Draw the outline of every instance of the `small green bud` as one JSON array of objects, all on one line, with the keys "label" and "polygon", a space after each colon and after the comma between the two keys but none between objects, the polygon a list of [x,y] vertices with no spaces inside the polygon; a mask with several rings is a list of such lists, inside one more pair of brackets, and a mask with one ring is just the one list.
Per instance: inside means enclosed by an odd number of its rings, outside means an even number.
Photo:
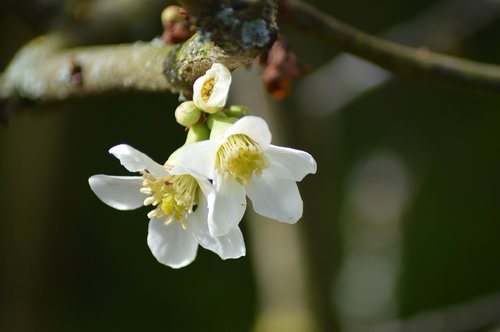
[{"label": "small green bud", "polygon": [[177,122],[182,125],[187,127],[193,125],[198,122],[201,115],[201,110],[196,107],[193,101],[185,101],[179,105],[175,111],[175,117]]},{"label": "small green bud", "polygon": [[249,114],[249,110],[246,106],[240,105],[232,105],[227,109],[226,114],[230,117],[232,117],[241,118]]},{"label": "small green bud", "polygon": [[218,120],[227,118],[226,114],[220,111],[217,112],[213,114],[208,114],[207,119],[207,125],[209,129],[212,129],[215,120]]},{"label": "small green bud", "polygon": [[210,134],[210,139],[218,139],[224,136],[225,132],[238,120],[238,118],[230,117],[225,117],[227,116],[222,117],[218,116],[220,117],[214,117],[212,121],[212,126]]},{"label": "small green bud", "polygon": [[209,129],[205,126],[206,125],[201,123],[197,123],[190,128],[187,134],[185,144],[188,144],[208,139],[210,135]]}]

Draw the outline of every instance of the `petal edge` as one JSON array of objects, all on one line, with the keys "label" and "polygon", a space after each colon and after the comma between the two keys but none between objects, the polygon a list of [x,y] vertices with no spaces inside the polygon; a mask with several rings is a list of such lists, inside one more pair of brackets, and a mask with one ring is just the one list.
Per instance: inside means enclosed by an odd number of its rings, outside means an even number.
[{"label": "petal edge", "polygon": [[142,177],[134,176],[112,176],[99,174],[92,176],[87,180],[92,190],[101,201],[109,206],[119,210],[132,210],[143,206],[143,202],[146,197],[140,190],[143,181]]}]

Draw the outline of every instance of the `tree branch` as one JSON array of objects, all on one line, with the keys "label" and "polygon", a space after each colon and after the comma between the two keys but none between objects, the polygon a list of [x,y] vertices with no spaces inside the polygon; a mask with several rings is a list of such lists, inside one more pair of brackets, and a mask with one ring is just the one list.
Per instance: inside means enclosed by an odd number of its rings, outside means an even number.
[{"label": "tree branch", "polygon": [[35,39],[20,50],[0,79],[0,99],[10,99],[18,97],[39,102],[61,101],[67,98],[125,91],[164,92],[177,92],[190,96],[192,84],[196,78],[202,75],[215,62],[222,63],[231,70],[247,64],[273,43],[277,30],[274,13],[276,5],[276,1],[247,1],[245,7],[236,6],[237,0],[213,1],[211,16],[227,23],[225,26],[201,27],[200,32],[184,43],[176,45],[158,46],[153,43],[141,43],[107,46],[97,46],[73,48],[67,49],[68,45],[73,45],[73,39],[67,34],[55,34]]},{"label": "tree branch", "polygon": [[[488,26],[500,17],[500,5],[489,0],[442,0],[437,3],[427,7],[425,11],[390,28],[382,33],[381,37],[412,46],[425,45],[436,51],[445,52],[457,47],[462,41]],[[297,97],[297,101],[301,106],[301,110],[311,115],[322,116],[336,111],[344,107],[364,93],[387,83],[395,77],[378,66],[346,53],[335,57],[313,73],[302,79],[297,88],[302,92]],[[474,12],[469,9],[474,6]]]},{"label": "tree branch", "polygon": [[432,52],[425,48],[411,48],[370,35],[348,25],[322,12],[303,2],[291,0],[282,0],[280,4],[285,11],[285,21],[300,30],[314,37],[325,44],[337,50],[353,54],[382,67],[394,73],[414,78],[439,82],[458,87],[500,93],[500,65],[486,64]]},{"label": "tree branch", "polygon": [[15,95],[40,102],[57,101],[73,97],[131,90],[146,91],[167,91],[171,86],[163,74],[163,59],[171,51],[173,47],[156,47],[148,43],[139,43],[127,45],[102,46],[86,47],[70,49],[59,49],[64,42],[58,35],[37,38],[23,48],[16,56],[3,77],[3,83],[0,90],[4,99]]},{"label": "tree branch", "polygon": [[[189,97],[193,81],[202,74],[215,62],[222,63],[231,69],[247,64],[273,43],[277,32],[275,20],[276,0],[225,0],[200,2],[189,0],[179,0],[191,12],[200,29],[191,39],[180,45],[160,47],[150,43],[139,43],[124,45],[84,47],[67,49],[74,41],[67,35],[57,34],[37,39],[21,49],[0,79],[0,99],[7,100],[19,97],[39,102],[58,101],[73,97],[124,91],[167,92],[179,92]],[[422,48],[418,49],[404,46],[369,35],[345,24],[301,2],[282,0],[282,4],[287,22],[339,50],[354,54],[396,73],[416,78],[438,81],[456,86],[500,93],[500,66],[485,64],[434,53]]]}]

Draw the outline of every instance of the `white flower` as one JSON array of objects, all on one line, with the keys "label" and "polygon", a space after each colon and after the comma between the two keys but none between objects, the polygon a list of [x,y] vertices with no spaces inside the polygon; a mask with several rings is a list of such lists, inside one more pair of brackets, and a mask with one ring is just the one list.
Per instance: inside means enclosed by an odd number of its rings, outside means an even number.
[{"label": "white flower", "polygon": [[216,253],[223,259],[240,257],[245,255],[245,247],[242,235],[238,227],[233,227],[223,236],[215,237],[210,234],[207,223],[208,211],[206,197],[212,189],[208,180],[191,175],[180,165],[171,170],[155,162],[147,156],[127,145],[122,144],[112,148],[108,151],[119,159],[122,165],[130,172],[141,172],[142,176],[118,176],[96,175],[89,178],[89,183],[91,188],[100,200],[112,207],[121,210],[130,210],[138,208],[144,205],[151,205],[156,208],[147,214],[150,219],[147,242],[155,258],[161,263],[174,268],[179,268],[190,264],[196,257],[198,244]]},{"label": "white flower", "polygon": [[219,139],[212,139],[186,145],[180,155],[181,163],[195,174],[213,179],[213,185],[216,190],[208,194],[209,210],[208,223],[211,234],[217,236],[225,234],[237,225],[243,216],[246,206],[246,194],[252,202],[254,210],[261,215],[287,223],[296,223],[302,215],[303,205],[296,181],[301,181],[305,175],[316,172],[316,163],[311,155],[303,151],[271,145],[271,134],[265,121],[259,117],[247,116],[236,121]]},{"label": "white flower", "polygon": [[231,81],[231,72],[223,65],[215,62],[210,69],[206,71],[205,75],[198,78],[193,85],[193,101],[198,108],[208,113],[214,113],[224,106],[226,102]]}]

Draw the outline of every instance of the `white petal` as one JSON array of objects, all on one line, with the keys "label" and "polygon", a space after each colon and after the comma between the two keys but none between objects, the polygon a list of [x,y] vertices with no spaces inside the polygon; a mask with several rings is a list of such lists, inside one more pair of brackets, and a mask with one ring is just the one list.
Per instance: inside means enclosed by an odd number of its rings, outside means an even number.
[{"label": "white petal", "polygon": [[128,171],[133,172],[137,172],[147,170],[152,174],[156,176],[168,176],[168,173],[164,167],[154,161],[149,157],[141,152],[125,144],[121,144],[111,148],[109,152],[119,159],[121,163]]},{"label": "white petal", "polygon": [[104,175],[95,175],[90,177],[88,181],[91,188],[98,198],[107,205],[119,210],[131,210],[143,206],[143,202],[146,197],[147,196],[139,191],[142,185],[143,179],[144,178],[136,176],[132,177],[112,176]]},{"label": "white petal", "polygon": [[215,62],[207,73],[215,76],[215,84],[211,95],[207,103],[210,105],[214,105],[219,107],[223,107],[226,102],[231,82],[231,74],[229,70],[224,66]]},{"label": "white petal", "polygon": [[189,229],[194,234],[201,246],[218,254],[222,259],[237,258],[245,255],[245,244],[239,227],[235,227],[230,230],[228,234],[220,237],[215,237],[210,234],[208,227],[207,218],[208,214],[207,203],[205,199],[202,199],[197,209],[189,219]]},{"label": "white petal", "polygon": [[224,142],[230,135],[239,134],[244,134],[250,137],[264,149],[270,144],[271,140],[271,133],[267,124],[264,119],[254,116],[245,116],[234,123],[226,132],[224,136]]},{"label": "white petal", "polygon": [[[218,63],[214,63],[210,69],[206,71],[206,74],[198,78],[193,85],[193,103],[199,108],[209,113],[213,113],[225,105],[231,81],[231,73],[226,67]],[[214,79],[214,85],[211,94],[206,102],[202,99],[202,89],[205,83],[208,79]]]},{"label": "white petal", "polygon": [[192,175],[196,180],[205,198],[209,196],[211,193],[215,191],[215,189],[211,182],[206,178],[201,178],[195,175]]},{"label": "white petal", "polygon": [[165,225],[163,219],[150,219],[147,240],[148,245],[154,257],[162,264],[175,268],[180,268],[189,264],[195,259],[198,246],[198,242],[192,233],[183,229],[180,222],[174,221],[170,225]]},{"label": "white petal", "polygon": [[214,185],[216,190],[207,196],[209,210],[208,225],[210,232],[213,236],[220,236],[227,235],[232,229],[238,225],[242,218],[246,209],[246,199],[244,187],[236,181],[231,178],[225,179],[218,175],[214,180]]},{"label": "white petal", "polygon": [[196,107],[197,107],[202,110],[206,110],[206,104],[201,95],[202,88],[204,84],[207,77],[204,75],[195,80],[194,84],[193,85],[193,101]]},{"label": "white petal", "polygon": [[282,179],[277,178],[264,171],[261,176],[253,176],[246,189],[248,197],[251,199],[254,209],[257,213],[269,218],[288,223],[295,223],[301,218],[303,210],[303,204],[296,182],[292,180]]},{"label": "white petal", "polygon": [[269,146],[265,153],[271,163],[270,167],[270,171],[275,175],[283,178],[287,177],[296,181],[300,181],[308,174],[312,174],[316,173],[317,167],[316,161],[314,159],[309,153],[303,151],[290,148],[269,145]]},{"label": "white petal", "polygon": [[[185,172],[187,168],[189,172],[201,177],[213,178],[215,167],[215,159],[218,146],[217,142],[210,140],[205,140],[203,141],[197,142],[185,145],[180,153],[180,172]],[[178,173],[175,167],[172,172]]]}]

